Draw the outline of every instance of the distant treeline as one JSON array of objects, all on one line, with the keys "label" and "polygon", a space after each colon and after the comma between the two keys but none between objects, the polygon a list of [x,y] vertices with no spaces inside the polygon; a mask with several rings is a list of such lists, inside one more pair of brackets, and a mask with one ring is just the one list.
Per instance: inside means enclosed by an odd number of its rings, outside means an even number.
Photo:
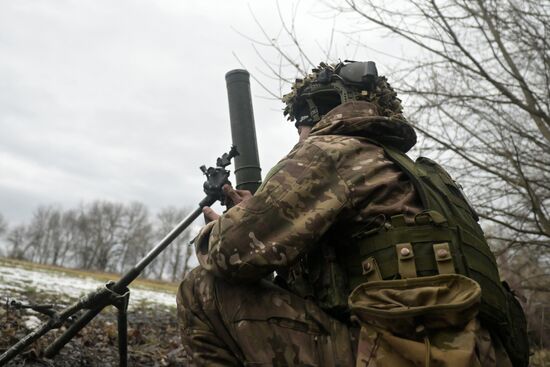
[{"label": "distant treeline", "polygon": [[[60,266],[121,273],[129,269],[150,250],[155,243],[162,238],[187,214],[188,210],[171,207],[163,209],[153,218],[145,205],[136,202],[125,204],[102,201],[96,201],[66,210],[56,206],[40,206],[34,212],[30,222],[10,228],[0,215],[0,234],[8,244],[3,254],[7,257],[39,263]],[[188,229],[177,238],[143,273],[144,277],[176,281],[190,270],[190,259],[192,255],[191,234]]]}]

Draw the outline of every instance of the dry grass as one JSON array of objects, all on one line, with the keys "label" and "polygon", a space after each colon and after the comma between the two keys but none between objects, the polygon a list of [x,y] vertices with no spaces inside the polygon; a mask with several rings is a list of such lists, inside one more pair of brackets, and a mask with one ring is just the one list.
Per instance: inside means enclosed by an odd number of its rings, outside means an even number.
[{"label": "dry grass", "polygon": [[[19,260],[9,259],[0,257],[0,264],[18,266],[31,270],[41,270],[53,272],[83,278],[92,278],[102,282],[106,282],[110,280],[117,280],[122,276],[119,274],[79,269],[65,268],[56,266],[40,264]],[[142,288],[156,290],[160,290],[176,294],[178,284],[170,282],[138,278],[131,285],[132,288]]]}]

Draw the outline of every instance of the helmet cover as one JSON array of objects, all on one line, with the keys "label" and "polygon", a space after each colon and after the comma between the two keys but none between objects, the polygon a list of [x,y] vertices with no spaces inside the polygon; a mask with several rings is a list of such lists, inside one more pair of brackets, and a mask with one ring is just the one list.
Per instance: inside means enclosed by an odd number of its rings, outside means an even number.
[{"label": "helmet cover", "polygon": [[346,61],[333,65],[322,63],[303,79],[297,79],[293,85],[291,92],[283,96],[282,100],[286,105],[284,113],[288,120],[295,121],[297,127],[302,125],[313,126],[329,111],[338,105],[353,100],[363,100],[375,103],[380,107],[381,115],[403,119],[401,103],[396,94],[384,77],[378,75],[375,63],[371,61],[364,62]]}]

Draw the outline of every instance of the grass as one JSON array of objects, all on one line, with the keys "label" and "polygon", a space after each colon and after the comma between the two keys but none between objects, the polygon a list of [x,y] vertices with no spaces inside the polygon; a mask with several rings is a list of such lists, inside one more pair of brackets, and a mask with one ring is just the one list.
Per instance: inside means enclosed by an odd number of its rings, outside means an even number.
[{"label": "grass", "polygon": [[[83,278],[92,278],[102,282],[106,282],[110,280],[118,280],[121,276],[120,274],[78,269],[67,268],[49,265],[40,264],[19,260],[4,258],[0,257],[0,264],[7,266],[18,266],[26,269],[33,270],[39,269],[40,270],[63,274]],[[170,282],[139,278],[132,282],[131,287],[134,287],[164,291],[170,293],[175,294],[177,290],[178,284]]]}]

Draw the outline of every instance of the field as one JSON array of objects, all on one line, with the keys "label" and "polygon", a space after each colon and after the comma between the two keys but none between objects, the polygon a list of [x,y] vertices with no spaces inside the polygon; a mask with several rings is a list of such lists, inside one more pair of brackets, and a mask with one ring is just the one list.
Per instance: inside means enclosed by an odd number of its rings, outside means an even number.
[{"label": "field", "polygon": [[[0,258],[0,300],[2,304],[0,311],[0,354],[48,317],[31,310],[18,310],[8,307],[10,301],[16,301],[26,304],[53,304],[57,311],[110,280],[117,280],[117,275],[51,267]],[[139,279],[132,283],[128,317],[129,366],[178,366],[185,365],[183,352],[180,347],[175,312],[175,296],[177,284],[152,281]],[[47,359],[42,356],[42,351],[65,327],[51,332],[38,341],[21,356],[10,362],[7,366],[106,366],[118,366],[116,310],[109,306],[84,329],[53,359]]]}]

